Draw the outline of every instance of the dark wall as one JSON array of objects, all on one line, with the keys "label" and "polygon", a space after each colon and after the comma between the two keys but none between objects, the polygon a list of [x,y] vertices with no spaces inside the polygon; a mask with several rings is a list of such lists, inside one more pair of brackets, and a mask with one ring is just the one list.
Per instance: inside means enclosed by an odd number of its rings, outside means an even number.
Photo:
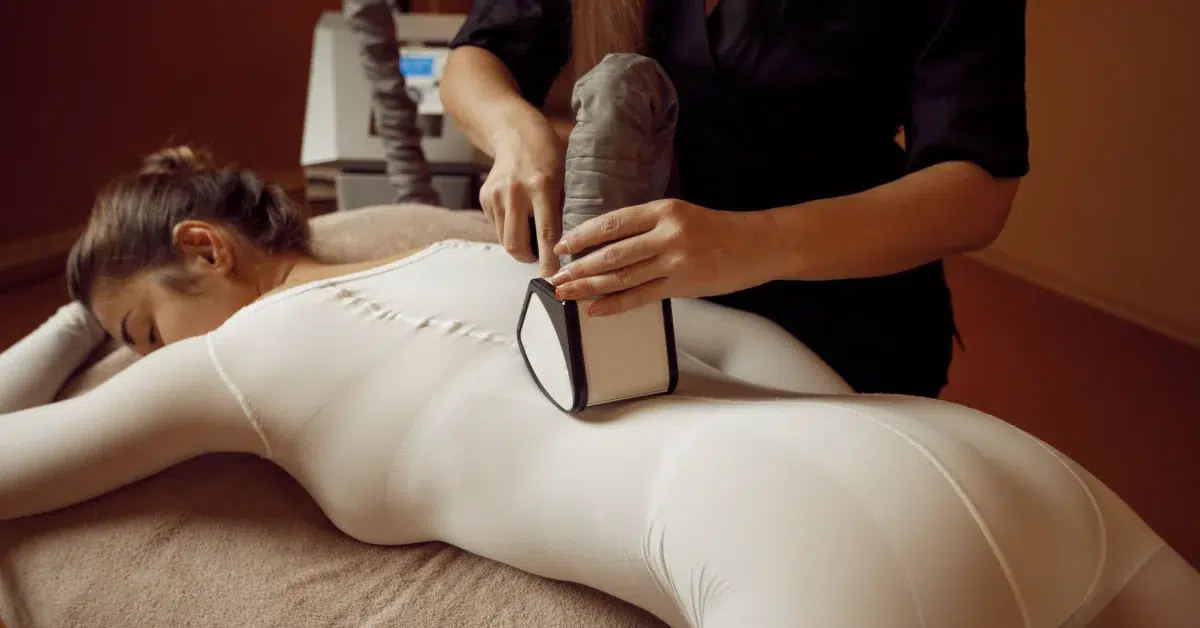
[{"label": "dark wall", "polygon": [[[137,165],[140,156],[171,141],[206,144],[221,158],[270,173],[298,168],[313,27],[322,10],[340,10],[341,0],[73,0],[69,2],[0,1],[0,53],[4,61],[0,92],[0,172],[6,184],[5,204],[0,209],[0,245],[75,228],[85,220],[96,188],[112,177]],[[414,11],[465,11],[470,0],[413,0]]]}]

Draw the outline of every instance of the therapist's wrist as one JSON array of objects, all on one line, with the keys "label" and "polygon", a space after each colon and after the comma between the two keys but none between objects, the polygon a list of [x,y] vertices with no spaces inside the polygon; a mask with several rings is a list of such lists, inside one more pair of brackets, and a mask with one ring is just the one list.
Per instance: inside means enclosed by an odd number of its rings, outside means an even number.
[{"label": "therapist's wrist", "polygon": [[792,208],[779,208],[769,210],[744,212],[743,239],[753,266],[749,270],[752,281],[756,284],[797,278],[804,264],[795,241],[795,234],[798,227]]},{"label": "therapist's wrist", "polygon": [[498,150],[515,149],[548,132],[553,133],[548,120],[541,112],[522,99],[516,98],[497,106],[496,123],[493,127],[489,136],[490,144]]}]

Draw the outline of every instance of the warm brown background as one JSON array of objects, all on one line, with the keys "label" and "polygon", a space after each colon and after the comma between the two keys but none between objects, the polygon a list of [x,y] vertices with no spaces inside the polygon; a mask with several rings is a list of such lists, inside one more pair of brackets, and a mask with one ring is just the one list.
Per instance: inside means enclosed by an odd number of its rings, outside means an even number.
[{"label": "warm brown background", "polygon": [[1024,183],[1012,216],[1001,238],[984,257],[1026,276],[1200,346],[1200,170],[1200,3],[1195,0],[1032,0],[1028,8],[1028,94],[1033,170]]},{"label": "warm brown background", "polygon": [[[322,10],[339,10],[341,0],[74,0],[68,3],[0,1],[0,51],[6,61],[0,112],[0,167],[8,191],[0,222],[0,262],[51,247],[63,248],[85,216],[99,184],[135,164],[141,155],[172,140],[207,144],[222,157],[271,174],[294,171],[298,162],[313,24]],[[1039,0],[1028,7],[1029,100],[1033,171],[1024,184],[1011,220],[1001,240],[981,257],[1011,271],[1200,346],[1200,204],[1194,191],[1200,141],[1200,3],[1193,0],[1102,1],[1088,3],[1085,11],[1073,0]],[[471,0],[413,0],[418,11],[464,12]]]},{"label": "warm brown background", "polygon": [[[7,183],[0,223],[0,247],[75,228],[86,218],[95,189],[109,178],[136,165],[143,154],[172,141],[201,143],[212,148],[220,158],[267,172],[285,172],[298,167],[313,29],[322,10],[340,10],[341,0],[73,0],[69,2],[0,2],[0,53],[5,61],[0,116],[0,172]],[[414,10],[460,12],[470,7],[470,0],[413,0]]]}]

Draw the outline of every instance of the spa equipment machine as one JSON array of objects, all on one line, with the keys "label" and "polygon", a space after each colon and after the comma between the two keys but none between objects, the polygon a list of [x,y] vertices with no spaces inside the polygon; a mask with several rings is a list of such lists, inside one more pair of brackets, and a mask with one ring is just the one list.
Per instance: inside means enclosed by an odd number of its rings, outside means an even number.
[{"label": "spa equipment machine", "polygon": [[[358,44],[342,13],[333,11],[322,14],[315,27],[300,164],[305,168],[310,200],[334,200],[338,211],[394,202],[395,190],[388,178],[384,144],[377,132],[373,110],[371,86],[359,55]],[[478,188],[488,168],[487,157],[477,150],[444,114],[438,88],[448,51],[447,43],[455,36],[466,16],[443,14],[415,14],[395,12],[393,18],[400,49],[399,63],[409,97],[417,103],[422,148],[432,176],[432,183],[442,205],[454,209],[477,208]]]}]

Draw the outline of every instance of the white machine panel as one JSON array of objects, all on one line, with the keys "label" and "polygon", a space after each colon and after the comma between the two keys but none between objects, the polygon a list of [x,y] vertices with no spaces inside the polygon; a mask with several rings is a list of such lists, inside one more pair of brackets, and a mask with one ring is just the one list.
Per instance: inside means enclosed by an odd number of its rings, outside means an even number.
[{"label": "white machine panel", "polygon": [[[383,164],[384,152],[380,138],[372,133],[372,108],[370,87],[359,58],[355,40],[340,12],[325,12],[315,27],[302,149],[301,164],[306,167],[363,164]],[[441,116],[433,134],[426,134],[422,143],[427,160],[436,168],[437,164],[471,164],[486,163],[485,157],[471,145],[467,138],[444,117],[438,89],[448,49],[435,44],[451,41],[466,18],[462,15],[401,13],[394,16],[402,52],[401,71],[406,75],[410,96],[419,95],[419,114]]]}]

